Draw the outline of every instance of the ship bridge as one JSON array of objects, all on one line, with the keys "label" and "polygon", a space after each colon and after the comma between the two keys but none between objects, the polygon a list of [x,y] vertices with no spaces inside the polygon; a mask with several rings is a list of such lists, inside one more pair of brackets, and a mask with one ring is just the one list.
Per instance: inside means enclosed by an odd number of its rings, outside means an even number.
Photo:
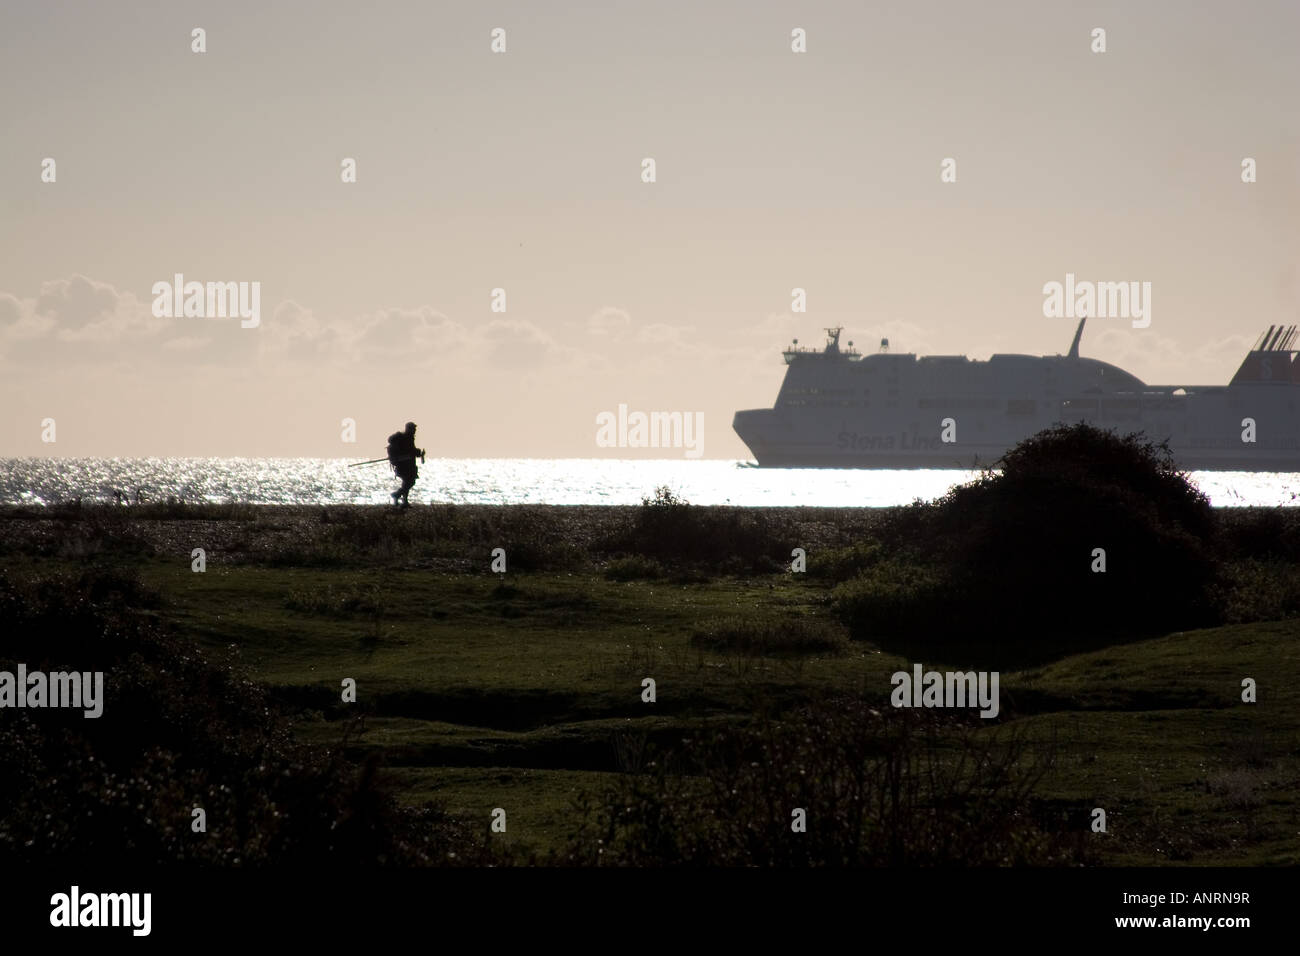
[{"label": "ship bridge", "polygon": [[786,363],[791,364],[797,360],[818,359],[857,361],[862,358],[861,353],[853,347],[853,342],[849,340],[847,348],[841,348],[838,341],[843,327],[827,327],[828,342],[822,351],[806,347],[799,347],[797,338],[783,353]]}]

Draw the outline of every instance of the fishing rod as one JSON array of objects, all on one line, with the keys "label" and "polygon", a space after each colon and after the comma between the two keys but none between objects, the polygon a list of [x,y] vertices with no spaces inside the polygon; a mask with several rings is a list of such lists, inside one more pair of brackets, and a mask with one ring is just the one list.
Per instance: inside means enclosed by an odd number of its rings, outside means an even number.
[{"label": "fishing rod", "polygon": [[424,455],[418,456],[403,456],[396,459],[390,459],[386,457],[360,462],[350,464],[346,467],[355,467],[377,463],[391,461],[395,462],[400,461],[413,460],[418,457],[423,464],[424,459]]}]

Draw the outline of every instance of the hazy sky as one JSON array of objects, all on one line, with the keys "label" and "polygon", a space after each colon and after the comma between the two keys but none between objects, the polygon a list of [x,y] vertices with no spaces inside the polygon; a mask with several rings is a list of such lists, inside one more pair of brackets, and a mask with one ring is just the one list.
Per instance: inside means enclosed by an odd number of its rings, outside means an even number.
[{"label": "hazy sky", "polygon": [[[82,2],[4,0],[0,20],[0,455],[381,455],[386,435],[413,418],[430,453],[444,456],[631,457],[595,444],[597,412],[618,409],[704,412],[704,457],[750,457],[730,428],[734,410],[772,405],[784,372],[779,350],[794,337],[819,344],[829,324],[868,349],[887,335],[895,351],[1064,353],[1075,322],[1043,317],[1043,284],[1065,278],[1152,282],[1150,328],[1111,318],[1091,322],[1082,349],[1156,384],[1225,384],[1253,339],[1270,323],[1300,323],[1300,3],[1073,3],[679,2]],[[242,329],[237,319],[154,318],[152,286],[178,272],[193,281],[261,282],[261,327]],[[791,313],[791,288],[807,289],[808,313]],[[341,442],[341,419],[357,420],[357,445]],[[939,182],[943,158],[956,158],[957,183]],[[340,182],[343,158],[356,158],[357,183]],[[507,53],[490,52],[492,28],[506,30]],[[1242,158],[1256,159],[1258,182],[1241,182]],[[41,443],[42,419],[57,420],[57,442]],[[806,29],[807,53],[791,52],[792,29]],[[641,182],[642,158],[655,158],[657,182]],[[1093,27],[1106,29],[1106,53],[1091,52]],[[491,311],[492,289],[505,288],[507,312]],[[191,52],[193,28],[206,30],[206,53]],[[56,160],[56,182],[41,182],[44,158]]]}]

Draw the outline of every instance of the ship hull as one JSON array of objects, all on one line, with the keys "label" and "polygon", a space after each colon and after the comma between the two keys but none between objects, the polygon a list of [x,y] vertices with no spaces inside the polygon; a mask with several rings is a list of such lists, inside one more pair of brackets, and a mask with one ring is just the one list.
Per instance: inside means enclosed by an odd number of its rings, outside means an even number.
[{"label": "ship hull", "polygon": [[[756,409],[737,412],[732,426],[760,466],[782,468],[907,469],[977,469],[992,466],[1017,443],[1052,425],[1083,422],[1122,434],[1139,432],[1155,442],[1167,441],[1176,463],[1181,469],[1203,471],[1300,472],[1300,432],[1295,409],[1300,406],[1300,386],[1283,385],[1266,393],[1253,389],[1217,389],[1218,394],[1200,399],[1161,397],[1159,419],[1139,413],[1117,419],[1074,413],[1058,403],[1043,402],[1038,414],[1017,419],[1007,415],[935,411],[921,414],[819,414],[810,410]],[[1243,441],[1243,419],[1254,421],[1255,441]],[[950,441],[943,441],[943,419],[951,419]]]}]

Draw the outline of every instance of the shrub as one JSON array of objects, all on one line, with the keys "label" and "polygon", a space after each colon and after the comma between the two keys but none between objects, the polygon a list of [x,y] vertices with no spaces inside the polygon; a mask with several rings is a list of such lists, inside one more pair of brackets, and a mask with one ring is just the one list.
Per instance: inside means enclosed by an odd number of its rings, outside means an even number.
[{"label": "shrub", "polygon": [[885,552],[877,540],[868,540],[852,545],[809,554],[807,572],[810,578],[835,582],[850,580],[873,566],[883,558]]},{"label": "shrub", "polygon": [[1227,623],[1246,623],[1263,620],[1277,620],[1300,616],[1300,570],[1295,563],[1276,560],[1262,560],[1244,559],[1233,562],[1225,569],[1224,616]]},{"label": "shrub", "polygon": [[628,552],[654,559],[669,567],[703,566],[726,573],[770,573],[786,567],[795,534],[790,520],[762,512],[742,508],[693,506],[665,485],[657,489],[652,497],[645,497],[630,526],[603,542],[603,550],[610,552]]},{"label": "shrub", "polygon": [[613,559],[608,562],[604,571],[604,575],[607,579],[617,581],[626,581],[638,579],[657,579],[662,577],[664,573],[664,568],[658,561],[639,555],[633,555],[626,557]]},{"label": "shrub", "polygon": [[1233,558],[1272,559],[1294,563],[1300,562],[1300,513],[1293,507],[1279,508],[1241,508],[1219,509],[1220,541],[1225,553]]},{"label": "shrub", "polygon": [[899,560],[886,560],[875,565],[857,577],[836,587],[832,593],[832,607],[853,630],[856,636],[868,639],[947,627],[954,623],[953,615],[963,595],[950,589],[951,582],[940,572],[926,566]]},{"label": "shrub", "polygon": [[[685,740],[679,749],[643,763],[646,773],[622,775],[593,805],[565,854],[569,862],[610,865],[761,866],[768,867],[1062,865],[1087,861],[1081,834],[1067,835],[1040,827],[1034,789],[1053,759],[1050,751],[1035,751],[1014,730],[978,731],[918,711],[876,711],[859,699],[825,701],[778,720],[763,714],[744,727],[710,728]],[[792,833],[793,809],[806,810],[807,832]]]},{"label": "shrub", "polygon": [[[1220,564],[1211,547],[1216,521],[1207,499],[1174,466],[1169,449],[1134,435],[1122,437],[1086,425],[1060,426],[1037,434],[1006,453],[1000,474],[988,473],[931,504],[902,509],[879,532],[892,558],[838,589],[836,601],[842,616],[862,635],[908,631],[913,639],[949,638],[959,630],[965,639],[1047,644],[1069,637],[1120,638],[1216,624],[1222,620]],[[1106,573],[1091,571],[1095,547],[1105,550]]]}]

